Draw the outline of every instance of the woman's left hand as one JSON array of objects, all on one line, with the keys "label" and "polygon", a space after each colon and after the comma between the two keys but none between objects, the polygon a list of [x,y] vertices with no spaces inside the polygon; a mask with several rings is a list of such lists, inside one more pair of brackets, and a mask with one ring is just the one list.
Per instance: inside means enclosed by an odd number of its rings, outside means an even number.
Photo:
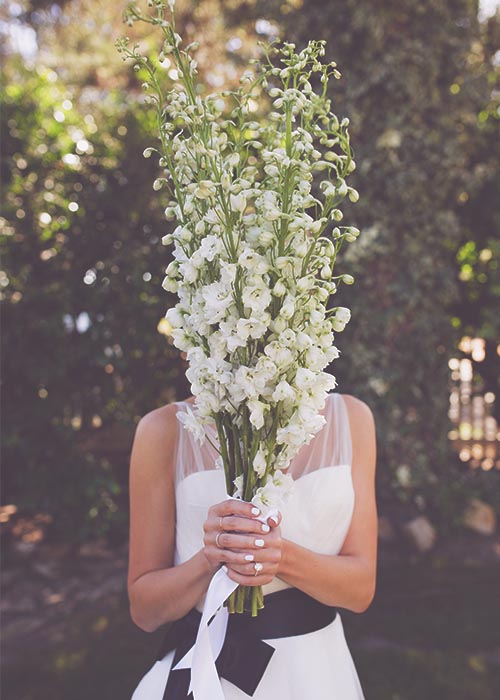
[{"label": "woman's left hand", "polygon": [[[271,529],[268,533],[264,533],[258,537],[264,545],[243,551],[247,555],[253,555],[253,560],[246,564],[232,564],[226,563],[229,578],[240,584],[248,586],[256,586],[265,585],[271,582],[277,574],[282,557],[283,541],[281,535],[281,530],[280,526],[282,515],[278,513],[278,522],[268,517],[267,522]],[[241,552],[244,550],[238,549],[232,549],[232,551]],[[226,547],[228,550],[232,547]]]}]

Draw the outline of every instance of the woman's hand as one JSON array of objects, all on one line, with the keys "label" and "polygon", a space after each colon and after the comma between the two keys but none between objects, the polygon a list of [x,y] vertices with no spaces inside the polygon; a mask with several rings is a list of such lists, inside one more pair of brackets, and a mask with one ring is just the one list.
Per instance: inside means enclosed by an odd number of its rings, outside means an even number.
[{"label": "woman's hand", "polygon": [[257,519],[260,512],[253,504],[235,499],[228,499],[211,507],[204,525],[204,553],[213,571],[217,570],[221,564],[226,564],[228,571],[228,577],[241,584],[251,586],[264,585],[272,581],[276,574],[281,560],[282,543],[280,525],[282,515],[278,513],[277,522],[271,518],[267,518],[267,524]]},{"label": "woman's hand", "polygon": [[[268,522],[271,528],[270,532],[261,536],[260,539],[264,544],[259,547],[255,547],[251,553],[254,557],[251,563],[246,563],[226,564],[229,578],[240,584],[248,586],[254,586],[265,585],[271,582],[277,574],[281,562],[283,542],[280,529],[281,515],[279,514],[277,524],[269,517]],[[219,539],[219,542],[223,539],[222,535]]]}]

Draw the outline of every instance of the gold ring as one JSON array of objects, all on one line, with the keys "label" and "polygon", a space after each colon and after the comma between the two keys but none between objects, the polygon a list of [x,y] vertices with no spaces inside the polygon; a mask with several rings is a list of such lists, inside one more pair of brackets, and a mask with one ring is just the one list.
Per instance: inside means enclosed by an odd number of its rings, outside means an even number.
[{"label": "gold ring", "polygon": [[220,516],[220,521],[219,526],[221,530],[224,530],[223,523],[223,517],[225,516]]},{"label": "gold ring", "polygon": [[222,533],[223,532],[218,532],[216,536],[215,542],[217,547],[220,548],[221,548],[220,544],[219,543],[219,538]]}]

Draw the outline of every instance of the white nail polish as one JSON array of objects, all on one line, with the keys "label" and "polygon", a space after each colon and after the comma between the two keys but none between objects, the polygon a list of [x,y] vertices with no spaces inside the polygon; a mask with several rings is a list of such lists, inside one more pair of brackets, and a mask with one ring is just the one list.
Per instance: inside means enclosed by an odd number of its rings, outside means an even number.
[{"label": "white nail polish", "polygon": [[274,521],[276,525],[277,523],[278,525],[278,517],[273,515],[274,516],[270,516],[270,519]]},{"label": "white nail polish", "polygon": [[245,555],[245,560],[248,561],[253,561],[254,559],[254,555],[252,554],[249,554]]},{"label": "white nail polish", "polygon": [[264,544],[264,540],[260,539],[256,539],[255,542],[255,546],[259,547],[263,547],[265,543]]},{"label": "white nail polish", "polygon": [[253,507],[251,511],[253,515],[259,515],[260,513],[260,512],[259,508],[255,507]]},{"label": "white nail polish", "polygon": [[263,525],[262,523],[262,530],[265,532],[269,532],[270,530],[270,526],[264,523]]}]

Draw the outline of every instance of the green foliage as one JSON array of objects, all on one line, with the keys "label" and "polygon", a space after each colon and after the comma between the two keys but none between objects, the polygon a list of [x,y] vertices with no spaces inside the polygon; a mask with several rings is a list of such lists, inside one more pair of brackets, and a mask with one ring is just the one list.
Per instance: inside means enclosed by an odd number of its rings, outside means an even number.
[{"label": "green foliage", "polygon": [[[378,485],[380,501],[395,499],[419,509],[429,508],[437,518],[455,483],[462,481],[448,443],[448,359],[455,354],[465,324],[450,324],[450,314],[461,318],[467,311],[462,298],[476,295],[467,331],[498,336],[498,247],[492,241],[498,228],[498,203],[492,193],[498,193],[498,137],[491,153],[494,130],[498,131],[498,92],[493,100],[495,79],[481,43],[486,41],[477,21],[477,4],[464,0],[413,3],[409,0],[376,4],[355,0],[327,3],[311,0],[304,2],[257,3],[250,20],[264,12],[287,38],[301,46],[311,37],[327,40],[327,56],[335,58],[344,77],[336,91],[335,110],[350,117],[351,140],[356,144],[356,169],[352,185],[360,192],[360,204],[345,213],[361,231],[359,242],[345,252],[357,284],[339,295],[352,310],[352,319],[340,343],[345,357],[338,364],[339,390],[359,396],[371,406],[376,419],[378,439]],[[471,255],[478,241],[493,254],[489,260],[461,260],[461,274],[456,257]],[[475,192],[468,224],[460,201],[463,190]],[[401,465],[410,467],[411,483],[401,484],[397,475]],[[463,483],[462,498],[479,475],[471,474]],[[463,273],[470,268],[473,279],[465,291]],[[489,484],[499,473],[489,473]]]},{"label": "green foliage", "polygon": [[[2,224],[4,332],[4,400],[8,409],[4,418],[5,476],[4,498],[28,511],[40,509],[55,516],[55,529],[76,538],[117,527],[123,530],[126,518],[125,501],[126,464],[111,464],[106,455],[106,430],[117,423],[125,427],[126,444],[139,416],[167,399],[163,393],[179,373],[177,356],[155,328],[165,312],[168,296],[160,288],[167,256],[159,244],[164,225],[160,197],[151,202],[152,166],[142,158],[143,146],[151,131],[151,114],[112,90],[102,95],[97,109],[69,92],[51,69],[28,68],[12,58],[8,65],[8,80],[2,96],[5,197]],[[95,452],[91,444],[101,434],[102,450]],[[122,457],[126,458],[127,444],[122,445]]]},{"label": "green foliage", "polygon": [[[493,414],[500,425],[500,360],[497,348],[500,338],[500,196],[500,65],[489,70],[484,77],[491,92],[491,97],[478,114],[474,124],[475,130],[469,159],[471,176],[465,178],[457,198],[460,216],[463,226],[461,241],[457,251],[459,286],[459,299],[451,309],[453,325],[465,336],[485,338],[485,359],[474,363],[474,372],[482,380],[484,391],[492,391],[497,398]],[[500,21],[497,31],[500,37]],[[494,53],[494,45],[488,51]],[[483,51],[488,50],[486,42]]]},{"label": "green foliage", "polygon": [[[491,360],[478,367],[498,397],[498,246],[499,206],[498,71],[493,62],[500,35],[498,17],[482,28],[477,23],[477,3],[466,0],[369,3],[365,1],[273,0],[248,2],[208,0],[197,4],[179,2],[185,36],[200,41],[199,70],[219,87],[245,70],[255,45],[255,19],[267,19],[300,48],[310,39],[326,40],[327,58],[336,60],[343,77],[336,85],[333,111],[348,116],[357,167],[353,183],[361,200],[344,216],[362,231],[341,264],[356,277],[356,284],[339,293],[338,303],[352,308],[352,318],[339,344],[342,354],[335,368],[340,391],[357,395],[371,406],[377,423],[379,502],[399,500],[409,509],[429,507],[441,528],[456,526],[466,497],[475,494],[492,503],[499,472],[459,472],[448,444],[448,360],[462,334],[485,336]],[[38,8],[31,16],[44,56],[27,66],[16,55],[5,58],[2,94],[2,207],[1,230],[4,361],[4,501],[16,503],[22,512],[42,510],[53,514],[58,531],[70,540],[105,531],[125,534],[127,514],[127,456],[136,419],[151,408],[188,393],[182,361],[155,328],[173,299],[160,287],[168,260],[159,240],[167,233],[162,192],[152,193],[156,164],[141,157],[155,130],[154,109],[143,109],[139,80],[118,58],[112,39],[122,31],[115,6],[70,0],[59,14]],[[410,484],[398,478],[404,465],[410,468]],[[239,40],[241,49],[229,48],[228,38]],[[142,35],[139,40],[150,47],[151,36]],[[113,432],[117,425],[125,430],[117,438]],[[119,443],[119,455],[109,442]]]}]

